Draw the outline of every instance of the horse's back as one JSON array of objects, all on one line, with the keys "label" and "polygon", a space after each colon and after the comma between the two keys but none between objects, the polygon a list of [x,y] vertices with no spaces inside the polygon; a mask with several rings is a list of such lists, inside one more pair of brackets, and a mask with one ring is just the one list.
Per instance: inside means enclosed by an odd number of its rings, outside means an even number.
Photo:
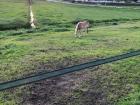
[{"label": "horse's back", "polygon": [[88,28],[89,26],[89,22],[87,21],[81,21],[77,23],[78,28]]}]

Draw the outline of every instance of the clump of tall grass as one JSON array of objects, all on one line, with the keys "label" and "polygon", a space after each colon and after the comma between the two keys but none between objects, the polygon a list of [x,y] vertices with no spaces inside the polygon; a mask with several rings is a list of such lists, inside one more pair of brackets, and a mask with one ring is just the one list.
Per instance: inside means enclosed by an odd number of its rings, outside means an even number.
[{"label": "clump of tall grass", "polygon": [[6,21],[2,21],[1,19],[0,24],[0,31],[7,30],[16,30],[22,28],[29,28],[29,24],[26,22],[22,20],[16,20]]}]

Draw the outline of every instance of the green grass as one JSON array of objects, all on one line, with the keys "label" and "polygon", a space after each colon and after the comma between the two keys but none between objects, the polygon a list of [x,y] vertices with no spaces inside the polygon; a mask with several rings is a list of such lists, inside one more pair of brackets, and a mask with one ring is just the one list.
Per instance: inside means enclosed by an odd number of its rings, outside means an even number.
[{"label": "green grass", "polygon": [[131,94],[130,94],[126,97],[120,99],[118,103],[118,105],[139,105],[140,103],[140,89],[139,91],[140,87],[139,85],[137,86],[136,84],[135,89]]},{"label": "green grass", "polygon": [[[140,17],[139,10],[127,9],[129,8],[120,9],[100,7],[92,7],[84,6],[68,5],[57,3],[39,2],[35,2],[33,7],[35,12],[39,27],[37,30],[23,29],[23,28],[16,30],[10,30],[0,31],[0,81],[6,81],[37,72],[37,70],[40,70],[43,65],[50,61],[60,61],[69,58],[75,59],[88,57],[95,58],[102,58],[111,56],[135,50],[139,49],[140,43],[140,20],[139,22]],[[125,87],[122,91],[118,92],[120,90],[115,90],[116,94],[110,91],[107,96],[110,101],[116,104],[121,105],[128,105],[131,101],[135,105],[140,101],[140,97],[139,92],[140,88],[138,83],[140,72],[139,70],[140,66],[140,57],[134,57],[123,61],[103,66],[103,67],[107,72],[109,66],[113,72],[118,74],[118,77],[114,77],[114,75],[109,75],[105,82],[109,81],[113,84],[120,85],[121,88]],[[9,22],[13,22],[16,20],[20,20],[26,23],[26,8],[24,2],[12,2],[0,1],[0,7],[2,7],[0,10],[0,23],[6,27],[10,23],[12,28],[12,24]],[[91,28],[89,34],[83,37],[79,38],[74,38],[74,22],[80,19],[87,19],[94,23],[93,24],[94,26],[95,22],[97,26]],[[18,97],[21,93],[22,87],[15,90],[17,92],[11,92],[9,91],[0,93],[0,105],[9,105],[18,103],[22,100]],[[123,84],[129,85],[132,89],[128,91],[124,85]],[[108,24],[108,22],[117,22],[117,25]],[[74,93],[79,95],[81,93]],[[118,89],[116,86],[114,89]],[[112,78],[111,80],[108,78]],[[123,94],[122,96],[119,94]]]},{"label": "green grass", "polygon": [[[75,22],[79,20],[86,19],[90,20],[91,21],[93,25],[99,25],[97,24],[102,23],[106,24],[110,22],[126,21],[131,20],[139,20],[140,18],[140,13],[139,15],[140,9],[135,10],[130,8],[121,8],[115,9],[117,8],[96,7],[84,6],[70,5],[66,5],[58,3],[38,2],[34,2],[33,9],[34,11],[36,16],[35,16],[39,26],[40,26],[39,29],[42,25],[45,27],[49,26],[50,27],[60,27],[60,26],[64,28],[72,27]],[[1,10],[0,11],[0,28],[1,30],[21,28],[22,27],[28,27],[26,26],[27,20],[27,6],[25,1],[11,2],[8,1],[8,2],[1,0],[0,3]],[[61,9],[64,8],[66,9]]]}]

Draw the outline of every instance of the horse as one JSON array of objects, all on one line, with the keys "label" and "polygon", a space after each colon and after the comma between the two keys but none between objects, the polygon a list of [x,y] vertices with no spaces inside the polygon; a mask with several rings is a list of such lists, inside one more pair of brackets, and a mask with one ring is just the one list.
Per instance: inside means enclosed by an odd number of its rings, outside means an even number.
[{"label": "horse", "polygon": [[[82,35],[82,31],[86,31],[84,32],[88,33],[88,29],[90,24],[89,23],[88,21],[81,21],[77,23],[75,29],[75,37],[81,37]],[[79,36],[78,34],[79,32]]]}]

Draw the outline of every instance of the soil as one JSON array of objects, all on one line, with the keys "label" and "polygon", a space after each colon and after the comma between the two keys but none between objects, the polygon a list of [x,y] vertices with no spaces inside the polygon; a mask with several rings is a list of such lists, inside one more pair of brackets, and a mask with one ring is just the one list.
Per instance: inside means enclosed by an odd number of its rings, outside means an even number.
[{"label": "soil", "polygon": [[[62,76],[38,82],[23,88],[22,95],[22,102],[19,104],[26,105],[111,105],[120,97],[126,94],[127,94],[127,92],[131,90],[131,87],[129,86],[128,85],[126,89],[126,85],[124,82],[123,84],[121,80],[118,80],[119,76],[120,75],[116,73],[111,70],[110,66],[104,67],[105,66],[102,66],[98,67],[87,69],[83,71],[73,73]],[[45,69],[49,67],[50,71],[54,69],[60,69],[76,64],[84,63],[85,62],[90,61],[97,58],[92,58],[88,57],[88,58],[75,59],[75,60],[67,58],[63,60],[55,61],[56,62],[51,61],[45,64],[40,65],[38,68],[40,70]]]}]

